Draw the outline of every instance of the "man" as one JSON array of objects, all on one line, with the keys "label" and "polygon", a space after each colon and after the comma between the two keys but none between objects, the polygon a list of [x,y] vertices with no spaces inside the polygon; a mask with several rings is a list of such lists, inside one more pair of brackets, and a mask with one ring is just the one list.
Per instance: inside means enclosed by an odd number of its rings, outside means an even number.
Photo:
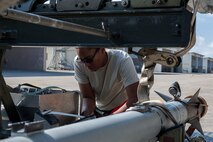
[{"label": "man", "polygon": [[135,70],[133,62],[130,56],[126,52],[117,50],[113,50],[102,48],[76,48],[77,55],[74,62],[75,77],[78,82],[80,90],[82,94],[83,98],[82,115],[87,116],[93,114],[96,108],[104,112],[111,114],[116,114],[124,111],[138,101],[137,94],[137,90],[139,79]]}]

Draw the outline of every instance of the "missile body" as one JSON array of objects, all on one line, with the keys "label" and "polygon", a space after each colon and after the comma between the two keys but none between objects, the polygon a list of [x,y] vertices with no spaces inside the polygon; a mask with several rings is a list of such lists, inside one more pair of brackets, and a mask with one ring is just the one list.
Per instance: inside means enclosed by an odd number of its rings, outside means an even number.
[{"label": "missile body", "polygon": [[[153,142],[158,140],[159,134],[178,125],[184,124],[193,120],[198,120],[199,116],[199,112],[203,115],[207,110],[205,102],[201,99],[196,99],[196,101],[198,102],[193,102],[193,97],[191,98],[187,98],[182,101],[171,101],[164,103],[160,103],[151,101],[140,104],[133,107],[126,112],[118,114],[85,121],[46,130],[37,131],[32,133],[26,134],[17,134],[10,138],[4,140],[1,142],[12,142],[16,141],[29,142],[89,142],[95,141],[99,142],[114,142],[118,141],[127,142]],[[203,101],[197,101],[198,100],[202,100]]]}]

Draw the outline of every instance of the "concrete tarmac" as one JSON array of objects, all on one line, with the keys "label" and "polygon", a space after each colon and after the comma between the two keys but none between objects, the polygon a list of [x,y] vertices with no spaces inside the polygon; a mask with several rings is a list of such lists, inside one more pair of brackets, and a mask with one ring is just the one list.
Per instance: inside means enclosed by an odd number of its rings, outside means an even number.
[{"label": "concrete tarmac", "polygon": [[[154,91],[155,90],[162,93],[169,95],[168,89],[173,82],[178,81],[180,85],[182,93],[182,98],[193,95],[200,87],[200,96],[201,96],[207,101],[209,108],[208,106],[208,111],[206,115],[202,118],[201,119],[201,124],[203,129],[206,134],[208,133],[208,137],[209,137],[213,138],[213,82],[213,74],[189,74],[169,73],[156,73],[155,76],[155,82],[150,92],[150,98],[153,99],[162,99],[156,95]],[[6,83],[11,86],[14,87],[20,84],[24,83],[28,83],[41,87],[53,86],[57,86],[68,90],[79,90],[78,85],[75,79],[74,78],[74,72],[72,71],[55,71],[39,72],[17,71],[4,71],[3,74],[5,78]]]}]

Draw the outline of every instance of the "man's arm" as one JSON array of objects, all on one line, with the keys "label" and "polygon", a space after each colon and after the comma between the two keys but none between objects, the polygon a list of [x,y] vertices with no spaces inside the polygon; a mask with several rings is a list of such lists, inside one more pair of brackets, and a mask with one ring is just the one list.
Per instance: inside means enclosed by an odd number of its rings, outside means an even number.
[{"label": "man's arm", "polygon": [[115,114],[123,112],[130,107],[134,105],[133,104],[137,102],[138,100],[137,94],[137,90],[138,84],[140,82],[135,82],[137,83],[134,83],[126,87],[126,90],[128,98],[127,102],[117,110],[114,112],[112,113]]},{"label": "man's arm", "polygon": [[94,93],[90,84],[79,84],[79,87],[82,94],[83,100],[82,109],[81,114],[85,116],[87,116],[93,114],[93,113],[95,109],[95,97]]}]

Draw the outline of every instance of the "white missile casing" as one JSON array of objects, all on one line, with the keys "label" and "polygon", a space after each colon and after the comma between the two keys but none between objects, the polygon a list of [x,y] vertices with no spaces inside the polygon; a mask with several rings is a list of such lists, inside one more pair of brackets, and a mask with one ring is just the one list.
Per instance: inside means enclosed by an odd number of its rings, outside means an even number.
[{"label": "white missile casing", "polygon": [[[156,141],[156,138],[159,133],[175,126],[175,123],[158,107],[156,107],[161,105],[168,110],[175,120],[177,125],[184,124],[190,120],[197,117],[198,107],[194,105],[188,105],[185,103],[177,101],[173,101],[162,104],[157,104],[150,101],[149,106],[147,111],[144,111],[142,108],[137,111],[129,111],[122,113],[105,117],[85,121],[77,123],[59,127],[46,130],[26,135],[12,137],[4,140],[1,142],[12,142],[16,141],[27,142],[94,142],[92,141],[101,142],[114,142],[118,141],[127,142],[141,142]],[[190,112],[188,110],[190,106]]]}]

